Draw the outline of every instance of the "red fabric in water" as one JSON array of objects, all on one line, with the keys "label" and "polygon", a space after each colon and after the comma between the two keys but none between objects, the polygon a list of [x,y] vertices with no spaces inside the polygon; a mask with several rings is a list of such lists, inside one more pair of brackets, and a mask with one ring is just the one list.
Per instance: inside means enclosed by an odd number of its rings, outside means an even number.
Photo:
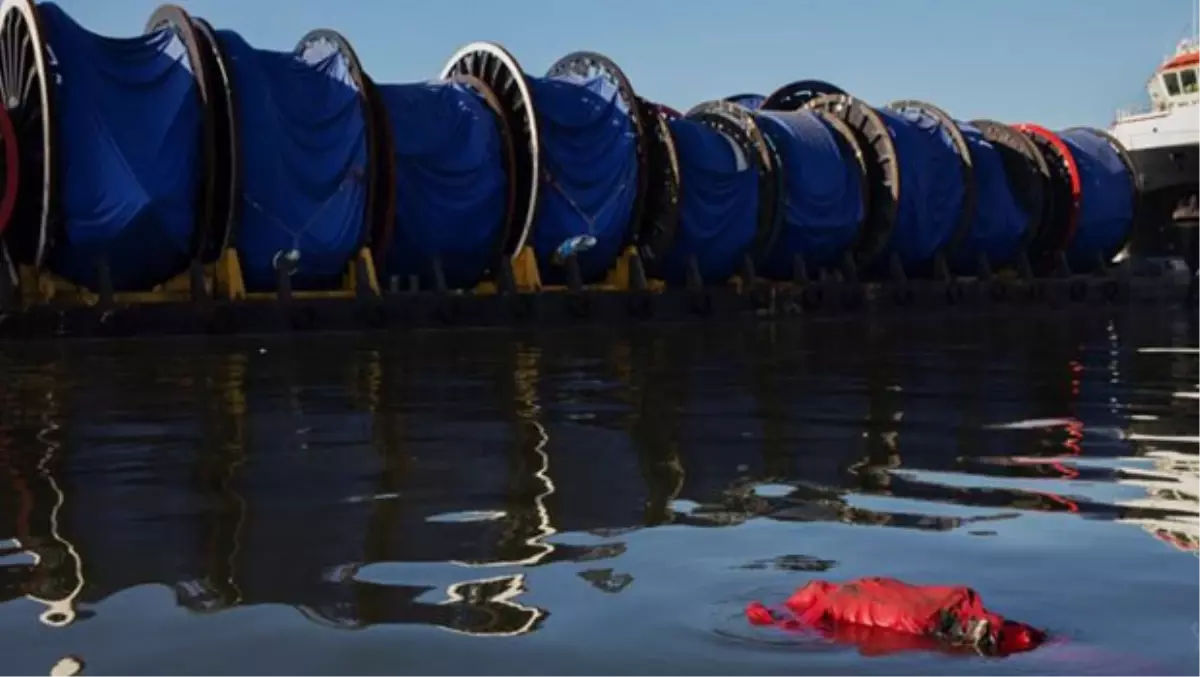
[{"label": "red fabric in water", "polygon": [[[889,578],[871,577],[840,584],[823,581],[813,581],[796,591],[784,604],[788,614],[777,614],[756,601],[746,608],[747,619],[754,625],[779,625],[786,629],[814,629],[837,641],[848,641],[859,645],[864,653],[889,653],[897,650],[929,648],[936,643],[930,639],[947,630],[944,624],[947,615],[953,617],[955,626],[965,634],[971,621],[987,621],[997,653],[1008,654],[1033,649],[1045,638],[1041,632],[988,611],[976,591],[964,586],[917,586]],[[886,646],[868,645],[875,639],[881,639]],[[885,632],[872,634],[873,628]],[[912,639],[904,640],[896,634]]]}]

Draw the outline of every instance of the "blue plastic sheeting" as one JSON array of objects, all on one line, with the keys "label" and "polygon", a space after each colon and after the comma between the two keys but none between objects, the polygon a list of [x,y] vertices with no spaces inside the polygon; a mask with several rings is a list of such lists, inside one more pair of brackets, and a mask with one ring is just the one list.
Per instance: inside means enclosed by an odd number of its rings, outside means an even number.
[{"label": "blue plastic sheeting", "polygon": [[921,269],[931,264],[935,255],[952,240],[958,223],[965,192],[960,159],[947,132],[935,118],[917,108],[899,112],[885,108],[876,109],[888,128],[896,148],[900,170],[900,202],[892,234],[878,261],[880,265],[887,265],[894,253],[906,270]]},{"label": "blue plastic sheeting", "polygon": [[669,122],[676,146],[681,172],[681,215],[673,243],[657,271],[664,281],[673,285],[686,283],[689,257],[695,255],[703,282],[723,283],[739,271],[744,255],[753,245],[757,231],[758,187],[757,173],[730,139],[703,124],[688,119],[677,119]]},{"label": "blue plastic sheeting", "polygon": [[1028,227],[1028,215],[1016,199],[1008,180],[1000,150],[987,140],[979,129],[964,123],[957,123],[970,149],[976,188],[976,203],[970,228],[951,255],[951,267],[957,274],[972,274],[978,271],[981,255],[986,255],[990,266],[1006,266],[1013,263],[1021,249]]},{"label": "blue plastic sheeting", "polygon": [[1116,150],[1103,138],[1087,130],[1069,130],[1059,134],[1072,153],[1079,171],[1081,187],[1081,203],[1075,234],[1067,250],[1068,263],[1074,268],[1089,269],[1096,265],[1098,253],[1107,262],[1119,253],[1132,227],[1135,196],[1131,177]]},{"label": "blue plastic sheeting", "polygon": [[203,116],[197,86],[181,42],[169,31],[126,39],[111,39],[88,32],[54,3],[38,5],[43,29],[56,57],[56,139],[60,160],[58,208],[63,230],[47,262],[50,270],[72,283],[98,289],[97,258],[106,258],[114,290],[146,290],[188,269],[196,226],[194,215],[201,176],[200,156]]},{"label": "blue plastic sheeting", "polygon": [[785,182],[783,223],[781,231],[761,267],[764,276],[773,279],[791,279],[797,255],[803,256],[808,268],[835,266],[857,238],[865,211],[860,168],[855,159],[844,152],[835,129],[811,110],[791,113],[761,112],[756,115],[761,130],[771,139],[781,157]]},{"label": "blue plastic sheeting", "polygon": [[479,281],[500,244],[507,207],[508,179],[504,168],[501,135],[493,114],[475,92],[463,85],[450,82],[380,86],[379,90],[391,122],[396,168],[396,221],[383,272],[388,276],[420,275],[428,286],[432,282],[431,261],[439,257],[448,288],[470,288]]},{"label": "blue plastic sheeting", "polygon": [[367,190],[367,126],[358,94],[350,83],[346,61],[339,52],[311,65],[292,54],[255,49],[233,31],[218,31],[218,39],[231,65],[240,134],[243,198],[235,238],[246,286],[250,290],[273,290],[276,286],[275,258],[294,249],[301,254],[290,285],[296,289],[336,288],[361,243]]},{"label": "blue plastic sheeting", "polygon": [[637,186],[636,142],[632,122],[615,88],[602,79],[583,80],[530,78],[529,82],[537,113],[540,133],[542,171],[540,203],[531,241],[541,267],[542,280],[554,284],[565,280],[565,269],[552,263],[555,250],[570,237],[588,234],[596,238],[596,245],[578,255],[577,260],[585,283],[602,279],[615,261],[627,239]]}]

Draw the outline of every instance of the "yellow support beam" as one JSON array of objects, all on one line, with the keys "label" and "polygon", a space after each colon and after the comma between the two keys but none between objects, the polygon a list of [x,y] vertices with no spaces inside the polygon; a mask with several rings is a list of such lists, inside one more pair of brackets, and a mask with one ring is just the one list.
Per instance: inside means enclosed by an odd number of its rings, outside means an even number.
[{"label": "yellow support beam", "polygon": [[531,247],[525,246],[513,261],[513,269],[515,285],[519,292],[539,292],[542,288],[542,283],[540,277],[536,255]]}]

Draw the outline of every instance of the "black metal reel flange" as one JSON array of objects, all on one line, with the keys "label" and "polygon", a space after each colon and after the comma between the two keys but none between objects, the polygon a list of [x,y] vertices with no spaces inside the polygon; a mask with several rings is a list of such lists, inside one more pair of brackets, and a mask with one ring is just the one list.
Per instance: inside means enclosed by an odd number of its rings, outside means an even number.
[{"label": "black metal reel flange", "polygon": [[349,76],[357,90],[366,128],[367,165],[361,178],[366,184],[366,199],[360,245],[373,246],[381,253],[387,249],[393,229],[392,217],[395,209],[395,171],[389,133],[379,131],[389,127],[378,117],[383,108],[376,88],[366,73],[355,51],[347,39],[337,31],[329,29],[316,29],[303,36],[294,49],[294,54],[303,62],[313,65],[337,53],[344,59]]},{"label": "black metal reel flange", "polygon": [[516,162],[517,152],[514,146],[514,135],[509,125],[509,120],[504,103],[488,84],[474,75],[454,74],[448,80],[467,86],[478,95],[493,114],[493,120],[496,125],[501,144],[502,163],[504,167],[506,177],[510,177],[507,183],[505,216],[502,222],[502,228],[489,259],[489,269],[484,271],[485,277],[494,277],[506,256],[511,230],[518,215],[518,195],[517,186],[511,177],[516,176],[517,168]]},{"label": "black metal reel flange", "polygon": [[487,85],[502,103],[506,126],[512,135],[513,161],[516,171],[509,179],[516,188],[517,200],[512,223],[505,225],[509,236],[504,252],[512,258],[519,254],[529,237],[536,219],[540,188],[540,142],[537,117],[530,87],[523,70],[513,55],[498,44],[480,41],[469,44],[459,49],[449,60],[440,73],[441,79],[450,79],[457,75],[472,75]]},{"label": "black metal reel flange", "polygon": [[934,104],[917,100],[900,100],[888,104],[888,108],[901,112],[908,110],[918,110],[936,120],[949,137],[960,161],[960,174],[964,193],[954,231],[949,240],[938,253],[948,257],[968,234],[974,220],[976,204],[978,198],[973,159],[970,151],[970,147],[954,119],[946,112]]},{"label": "black metal reel flange", "polygon": [[1069,128],[1063,131],[1082,131],[1094,134],[1109,144],[1119,157],[1126,170],[1129,177],[1133,194],[1133,208],[1131,224],[1123,240],[1115,252],[1101,252],[1107,263],[1120,254],[1126,253],[1135,234],[1135,229],[1139,223],[1143,204],[1143,184],[1142,177],[1127,150],[1120,141],[1111,134],[1101,129],[1090,127],[1081,126]]},{"label": "black metal reel flange", "polygon": [[860,237],[854,249],[854,261],[860,267],[865,268],[873,265],[890,240],[898,212],[901,187],[898,155],[888,128],[880,115],[864,102],[844,94],[818,95],[803,106],[812,110],[823,111],[842,120],[853,132],[866,164],[869,197],[867,214]]},{"label": "black metal reel flange", "polygon": [[646,202],[646,196],[650,179],[648,138],[650,123],[629,79],[616,63],[606,56],[595,52],[581,51],[568,54],[551,65],[547,72],[547,77],[560,77],[572,75],[585,79],[602,78],[614,87],[622,101],[630,118],[634,133],[637,166],[636,191],[629,222],[626,228],[626,245],[639,243],[641,236],[640,227],[643,222],[643,212]]},{"label": "black metal reel flange", "polygon": [[859,193],[862,204],[862,220],[858,225],[858,232],[851,246],[852,250],[858,248],[864,239],[866,229],[864,225],[869,217],[871,201],[871,185],[869,181],[870,174],[866,156],[853,129],[839,117],[824,110],[812,110],[811,112],[818,116],[836,132],[836,141],[841,149],[844,156],[852,158],[858,171],[859,185]]},{"label": "black metal reel flange", "polygon": [[1042,135],[1018,129],[1034,146],[1043,158],[1049,179],[1045,193],[1042,216],[1039,229],[1031,240],[1027,249],[1030,261],[1036,273],[1045,275],[1055,264],[1056,256],[1068,246],[1074,225],[1075,198],[1072,186],[1073,160],[1065,157],[1061,149]]},{"label": "black metal reel flange", "polygon": [[[783,119],[797,115],[810,114],[818,117],[832,128],[836,142],[843,156],[851,159],[857,169],[857,174],[859,185],[859,195],[862,202],[862,212],[864,222],[869,209],[870,192],[867,177],[867,165],[862,150],[852,129],[838,117],[821,110],[813,110],[802,113],[798,111],[779,111],[757,112],[756,115],[761,116],[767,114]],[[862,238],[864,231],[861,220],[856,231],[855,243]],[[782,174],[786,177],[787,167],[781,155],[780,157]]]},{"label": "black metal reel flange", "polygon": [[768,95],[758,107],[763,110],[786,111],[793,111],[800,110],[811,100],[821,96],[834,95],[849,95],[844,90],[830,83],[820,80],[800,80],[785,85]]},{"label": "black metal reel flange", "polygon": [[778,153],[768,137],[762,133],[755,120],[752,111],[738,105],[723,101],[708,101],[689,110],[685,117],[710,127],[730,138],[744,153],[748,162],[752,162],[758,176],[758,219],[753,254],[755,260],[759,261],[770,252],[779,233],[784,214],[783,203],[784,196],[783,169]]},{"label": "black metal reel flange", "polygon": [[639,98],[639,107],[648,126],[647,140],[648,162],[646,200],[638,230],[637,245],[639,254],[649,266],[666,255],[674,240],[681,216],[681,171],[673,135],[670,130],[667,113],[659,105]]},{"label": "black metal reel flange", "polygon": [[1036,236],[1042,226],[1050,180],[1050,171],[1042,154],[1028,136],[1008,125],[992,120],[981,120],[969,122],[998,150],[1008,183],[1018,203],[1028,216],[1022,244],[1027,246]]},{"label": "black metal reel flange", "polygon": [[215,109],[224,112],[214,118],[215,138],[218,142],[215,150],[217,166],[226,168],[227,174],[214,176],[216,207],[212,229],[200,258],[206,262],[216,261],[223,251],[234,245],[237,224],[241,213],[243,185],[240,157],[240,130],[237,121],[236,98],[231,67],[212,26],[203,18],[191,14],[192,30],[207,53],[202,59],[207,63],[210,83],[209,96]]},{"label": "black metal reel flange", "polygon": [[222,94],[224,86],[211,47],[189,14],[181,7],[165,3],[154,10],[146,24],[144,33],[170,31],[183,43],[196,82],[202,113],[200,189],[196,197],[197,226],[193,232],[192,257],[203,259],[213,240],[223,239],[229,203],[232,197],[227,190],[224,177],[230,173],[234,158],[224,151],[228,143],[221,134],[228,133],[228,114]]},{"label": "black metal reel flange", "polygon": [[0,54],[4,55],[0,68],[0,94],[11,119],[18,142],[20,186],[12,217],[4,236],[9,254],[15,263],[40,266],[55,240],[61,236],[58,215],[60,181],[55,101],[53,60],[34,0],[4,0],[0,7]]},{"label": "black metal reel flange", "polygon": [[725,97],[725,101],[739,105],[752,110],[759,109],[766,98],[764,95],[753,93],[743,93]]}]

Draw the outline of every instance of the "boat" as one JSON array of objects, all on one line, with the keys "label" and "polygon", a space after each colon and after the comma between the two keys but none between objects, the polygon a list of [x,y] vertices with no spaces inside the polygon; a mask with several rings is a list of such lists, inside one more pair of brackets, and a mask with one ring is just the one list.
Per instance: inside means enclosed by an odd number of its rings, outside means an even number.
[{"label": "boat", "polygon": [[1200,140],[1200,81],[1197,76],[1200,65],[1200,41],[1193,37],[1179,41],[1174,53],[1163,60],[1145,84],[1150,106],[1137,109],[1119,111],[1109,131],[1128,151],[1141,180],[1143,200],[1130,250],[1131,256],[1142,258],[1182,257],[1194,273],[1197,267],[1197,225],[1200,220],[1200,205],[1198,201]]}]

